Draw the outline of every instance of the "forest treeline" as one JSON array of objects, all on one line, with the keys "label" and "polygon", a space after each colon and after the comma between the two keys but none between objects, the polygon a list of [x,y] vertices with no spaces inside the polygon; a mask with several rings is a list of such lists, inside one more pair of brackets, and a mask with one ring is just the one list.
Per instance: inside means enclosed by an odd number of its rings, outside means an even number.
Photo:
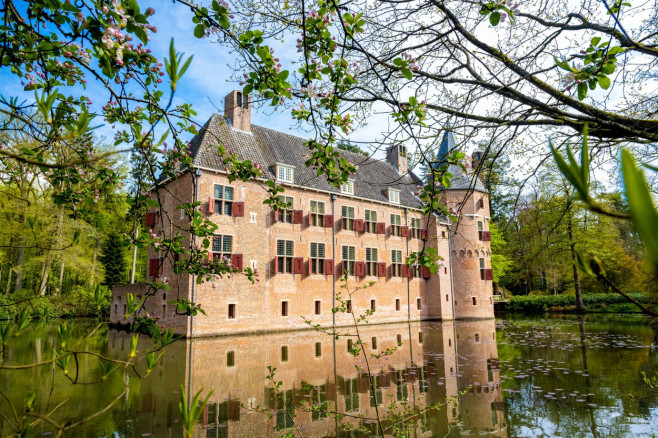
[{"label": "forest treeline", "polygon": [[[593,276],[583,275],[575,269],[577,253],[589,258],[596,257],[605,269],[608,279],[623,291],[656,294],[658,290],[655,272],[646,260],[641,241],[631,222],[624,218],[594,213],[575,200],[573,189],[551,161],[538,167],[534,178],[524,184],[514,178],[510,157],[503,157],[494,161],[490,159],[482,166],[482,177],[490,193],[493,226],[492,237],[492,259],[497,291],[503,290],[508,295],[574,295],[578,286],[583,294],[609,292],[608,288]],[[627,202],[619,190],[614,190],[613,184],[613,190],[599,185],[595,201],[607,211],[623,216],[628,210]]]}]

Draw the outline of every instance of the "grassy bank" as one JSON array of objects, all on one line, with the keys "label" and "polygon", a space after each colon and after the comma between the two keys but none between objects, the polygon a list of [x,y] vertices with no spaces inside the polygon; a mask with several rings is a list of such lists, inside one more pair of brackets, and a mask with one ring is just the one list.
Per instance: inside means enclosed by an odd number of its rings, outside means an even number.
[{"label": "grassy bank", "polygon": [[[529,313],[541,313],[545,312],[566,313],[575,312],[576,308],[576,300],[575,295],[546,295],[544,296],[514,296],[506,302],[505,310],[510,312]],[[599,293],[595,294],[583,294],[583,300],[587,312],[606,313],[634,313],[641,312],[639,308],[633,304],[628,302],[623,296],[615,293]],[[631,297],[643,303],[649,302],[647,296],[641,293],[630,293]]]}]

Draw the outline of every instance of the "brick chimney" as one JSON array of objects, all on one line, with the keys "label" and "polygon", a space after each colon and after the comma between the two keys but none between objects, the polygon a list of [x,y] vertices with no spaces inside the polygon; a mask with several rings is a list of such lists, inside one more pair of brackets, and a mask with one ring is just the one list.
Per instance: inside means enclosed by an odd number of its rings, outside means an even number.
[{"label": "brick chimney", "polygon": [[251,109],[251,100],[249,95],[244,95],[242,91],[234,90],[225,97],[225,116],[229,121],[233,128],[242,131],[251,132],[251,125],[250,121]]},{"label": "brick chimney", "polygon": [[402,145],[392,145],[387,150],[387,162],[391,164],[397,170],[400,175],[408,174],[408,164],[406,147]]}]

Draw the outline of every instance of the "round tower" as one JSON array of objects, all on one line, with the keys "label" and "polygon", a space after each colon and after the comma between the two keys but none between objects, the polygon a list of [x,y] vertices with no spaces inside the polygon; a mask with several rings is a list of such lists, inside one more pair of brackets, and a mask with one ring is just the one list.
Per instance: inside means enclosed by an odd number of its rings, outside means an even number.
[{"label": "round tower", "polygon": [[[457,213],[458,221],[452,224],[449,236],[450,260],[454,308],[454,318],[494,318],[490,236],[489,228],[490,216],[489,198],[483,183],[476,174],[463,171],[460,167],[452,165],[449,170],[454,175],[450,188],[441,190],[443,197],[449,209]],[[455,148],[454,138],[448,127],[444,135],[439,152],[439,157],[444,157]]]}]

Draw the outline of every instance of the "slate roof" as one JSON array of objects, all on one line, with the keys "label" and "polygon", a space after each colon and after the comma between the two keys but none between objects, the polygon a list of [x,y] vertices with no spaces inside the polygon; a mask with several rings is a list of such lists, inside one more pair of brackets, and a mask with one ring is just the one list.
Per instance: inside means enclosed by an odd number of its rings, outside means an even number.
[{"label": "slate roof", "polygon": [[[322,175],[318,176],[315,170],[306,166],[304,155],[310,152],[304,144],[308,139],[298,137],[255,125],[251,125],[251,133],[233,129],[223,117],[214,114],[191,141],[190,148],[195,166],[220,170],[224,169],[214,146],[221,142],[227,149],[236,154],[240,160],[248,159],[263,166],[268,178],[275,179],[275,164],[294,166],[294,185],[340,194],[340,190],[330,185]],[[420,208],[421,204],[414,194],[421,182],[412,172],[401,176],[390,163],[350,152],[341,150],[340,155],[358,167],[354,177],[354,196],[381,202],[389,203],[386,189],[390,188],[400,190],[400,206]]]},{"label": "slate roof", "polygon": [[[453,174],[453,179],[450,188],[446,190],[471,190],[483,192],[487,191],[482,181],[473,174],[466,173],[458,166],[454,165],[450,165],[448,171]],[[456,143],[448,122],[439,148],[434,166],[434,167],[438,167],[445,162],[445,157],[456,148]]]}]

